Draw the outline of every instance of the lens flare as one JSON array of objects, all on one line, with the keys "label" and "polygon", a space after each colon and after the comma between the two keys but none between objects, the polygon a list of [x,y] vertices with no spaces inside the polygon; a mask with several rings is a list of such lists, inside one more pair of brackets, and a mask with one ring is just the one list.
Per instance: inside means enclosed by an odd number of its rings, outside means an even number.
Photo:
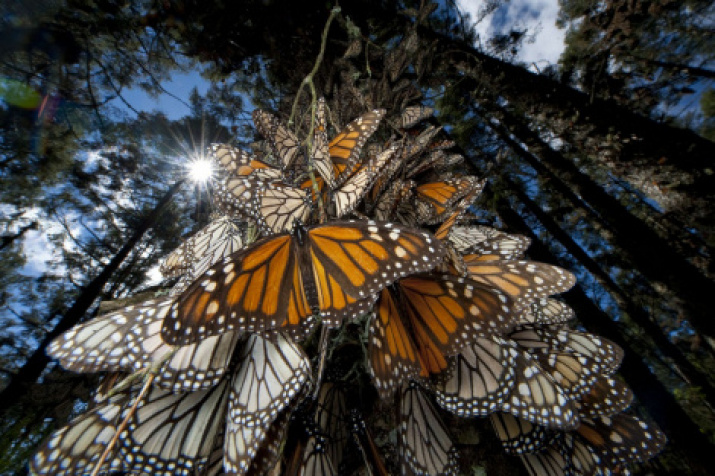
[{"label": "lens flare", "polygon": [[212,161],[204,158],[198,158],[190,161],[187,166],[189,178],[196,183],[205,183],[213,176],[214,170],[214,166]]}]

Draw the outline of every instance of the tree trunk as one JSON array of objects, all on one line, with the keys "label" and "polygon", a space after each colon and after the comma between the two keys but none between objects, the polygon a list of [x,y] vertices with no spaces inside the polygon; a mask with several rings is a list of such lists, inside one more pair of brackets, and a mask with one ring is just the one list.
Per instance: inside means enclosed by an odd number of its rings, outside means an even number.
[{"label": "tree trunk", "polygon": [[[711,405],[715,405],[715,390],[705,375],[695,368],[677,346],[668,339],[660,326],[654,322],[646,311],[632,300],[630,295],[613,281],[609,274],[595,261],[560,227],[558,223],[529,198],[527,194],[509,179],[505,179],[516,199],[523,203],[530,213],[534,215],[551,235],[558,240],[575,259],[598,280],[600,285],[616,300],[622,312],[645,331],[665,357],[672,359],[673,365],[677,367],[676,372],[684,377],[688,385],[700,387],[706,399]],[[619,339],[628,339],[619,331]]]},{"label": "tree trunk", "polygon": [[[663,283],[682,299],[688,320],[696,330],[704,336],[715,339],[715,320],[711,319],[712,304],[709,297],[715,295],[715,283],[681,255],[674,250],[675,246],[659,236],[644,222],[624,208],[619,202],[579,170],[577,166],[552,149],[532,132],[520,126],[512,115],[501,114],[505,128],[495,127],[503,140],[523,158],[533,165],[537,163],[546,164],[555,177],[564,181],[568,188],[572,189],[571,198],[576,193],[592,208],[597,211],[602,220],[609,224],[608,228],[613,232],[615,244],[629,254],[638,270],[651,281]],[[513,134],[520,141],[525,143],[540,156],[541,162],[525,150],[508,134]]]},{"label": "tree trunk", "polygon": [[[690,469],[696,474],[708,475],[715,473],[715,462],[710,455],[715,454],[715,447],[681,407],[676,399],[656,377],[647,365],[638,356],[638,352],[622,339],[617,324],[590,300],[579,286],[565,294],[566,302],[576,311],[577,319],[590,331],[608,338],[623,348],[625,356],[619,371],[624,377],[641,404],[646,408],[650,416],[668,436],[669,444],[686,456]],[[515,211],[504,200],[500,200],[498,206],[500,214],[506,223],[516,231],[527,235],[533,240],[529,251],[530,256],[541,261],[558,264],[560,260],[540,241],[538,237]]]},{"label": "tree trunk", "polygon": [[[511,139],[510,134],[527,146],[532,154],[541,158],[541,162],[524,157],[532,167],[541,173],[544,168],[551,174],[560,177],[574,192],[583,196],[595,210],[605,217],[610,217],[615,213],[619,219],[638,220],[643,240],[662,239],[668,241],[668,247],[678,249],[679,253],[691,258],[703,258],[702,248],[706,248],[710,257],[715,256],[715,249],[707,247],[706,243],[692,244],[696,237],[680,222],[675,221],[650,207],[646,216],[642,218],[625,207],[585,173],[571,160],[548,144],[521,119],[504,108],[492,104],[488,106],[489,114],[500,122],[491,126],[500,133],[501,137]],[[540,171],[534,162],[543,163]],[[659,233],[656,227],[664,229],[665,233]],[[644,200],[639,196],[638,201]],[[634,193],[630,190],[626,193]]]},{"label": "tree trunk", "polygon": [[[645,183],[636,183],[630,175],[636,171],[639,177],[648,179],[646,185],[656,184],[667,201],[663,206],[683,217],[702,232],[715,236],[715,212],[711,205],[715,200],[715,171],[713,167],[715,144],[690,130],[670,126],[640,115],[611,101],[592,99],[586,94],[543,75],[534,74],[520,66],[513,65],[487,55],[457,39],[453,39],[420,26],[418,30],[424,39],[438,41],[440,51],[448,52],[441,57],[445,71],[456,67],[462,75],[482,81],[481,86],[489,95],[504,99],[535,118],[541,117],[566,142],[579,148],[584,156],[599,161],[654,199],[653,190],[642,188]],[[603,149],[609,144],[614,145],[607,160]],[[478,102],[482,99],[477,94],[473,99]]]},{"label": "tree trunk", "polygon": [[44,351],[52,340],[78,323],[101,294],[104,287],[114,273],[147,231],[153,226],[163,209],[183,184],[183,180],[173,185],[162,197],[154,208],[138,226],[136,230],[126,243],[105,267],[100,274],[96,277],[85,287],[72,306],[65,313],[53,329],[48,333],[35,351],[23,366],[11,379],[9,383],[0,393],[0,416],[5,414],[12,405],[22,399],[30,386],[38,380],[50,360]]}]

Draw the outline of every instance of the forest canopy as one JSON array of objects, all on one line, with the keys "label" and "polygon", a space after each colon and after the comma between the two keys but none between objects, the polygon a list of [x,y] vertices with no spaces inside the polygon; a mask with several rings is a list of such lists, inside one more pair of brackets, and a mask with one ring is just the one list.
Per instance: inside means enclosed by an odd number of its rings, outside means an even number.
[{"label": "forest canopy", "polygon": [[[209,446],[185,470],[245,472],[247,464],[297,464],[288,455],[328,454],[337,473],[367,464],[369,472],[436,472],[459,474],[568,474],[569,465],[602,464],[643,474],[711,474],[715,425],[715,333],[709,296],[714,295],[715,102],[712,1],[559,0],[558,24],[566,38],[558,64],[522,63],[519,53],[535,36],[517,16],[504,20],[517,2],[488,0],[470,17],[454,2],[353,0],[336,2],[238,1],[33,0],[2,5],[0,50],[0,341],[0,473],[26,474],[34,454],[48,454],[48,438],[76,418],[89,428],[126,422],[141,427],[142,411],[128,412],[142,383],[112,391],[127,376],[161,364],[147,402],[162,402],[172,393],[219,402],[237,399],[227,388],[257,352],[281,352],[293,373],[269,405],[275,449],[259,443],[235,469]],[[396,321],[379,316],[416,314],[425,289],[461,290],[455,303],[475,298],[459,279],[474,283],[493,331],[456,331],[447,344],[426,344],[416,317],[403,326],[422,354],[390,367],[373,358]],[[246,274],[251,251],[267,244],[285,252],[298,287],[276,285],[276,313],[253,314],[255,302],[223,290],[233,275],[216,264],[226,256]],[[446,384],[436,376],[448,366],[458,375],[471,357],[499,362],[501,390],[467,412],[449,401]],[[152,341],[174,353],[211,338],[232,350],[214,377],[170,373],[173,355],[134,351]],[[552,391],[566,399],[536,416],[533,403],[506,399],[524,376],[543,373],[563,386],[567,379],[553,362],[585,369],[576,385]],[[89,446],[75,463],[89,475],[105,446],[118,445],[103,471],[159,471],[153,466],[122,468],[119,455],[142,454],[142,443],[125,437],[117,443]],[[445,450],[427,465],[397,428],[421,429],[413,414],[435,424],[428,446]],[[254,321],[237,329],[191,323],[196,316],[215,316],[214,304],[231,322],[229,301]],[[298,299],[288,288],[305,293],[305,322],[270,335]],[[135,101],[142,94],[156,102],[171,95],[189,112],[178,119]],[[213,161],[214,178],[201,184],[187,179],[187,163],[207,158]],[[200,417],[207,435],[232,431],[223,413],[207,411]],[[172,77],[201,74],[200,86],[182,98],[170,91]],[[393,222],[408,244],[375,252],[396,233],[363,221]],[[612,392],[612,413],[597,414],[587,393]],[[620,446],[596,447],[587,435],[637,436]],[[330,418],[300,401],[330,402],[346,414]],[[354,261],[372,281],[361,285],[342,271]],[[592,343],[576,350],[563,344],[560,332]],[[329,230],[338,244],[323,250],[316,245]],[[337,312],[337,289],[345,290],[348,311]],[[79,361],[61,351],[60,342],[78,349]],[[129,317],[138,324],[117,328],[103,327]],[[282,284],[287,278],[269,266],[263,271]],[[502,23],[500,30],[480,28],[497,17]],[[509,425],[519,425],[518,438],[503,435]],[[257,284],[248,295],[270,301]],[[372,244],[359,246],[346,237],[356,235]],[[561,469],[549,473],[533,468],[549,464]],[[367,272],[373,260],[382,277]],[[504,274],[489,278],[489,264]],[[119,334],[126,346],[108,344]],[[348,439],[355,448],[334,449]],[[338,247],[351,259],[335,259]]]}]

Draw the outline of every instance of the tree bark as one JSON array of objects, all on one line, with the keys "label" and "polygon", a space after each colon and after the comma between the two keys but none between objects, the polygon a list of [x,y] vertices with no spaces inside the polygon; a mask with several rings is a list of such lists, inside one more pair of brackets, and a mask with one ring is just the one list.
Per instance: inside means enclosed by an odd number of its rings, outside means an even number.
[{"label": "tree bark", "polygon": [[[481,87],[492,97],[498,97],[528,113],[534,118],[543,117],[563,140],[579,148],[583,154],[601,162],[633,184],[636,189],[642,186],[627,175],[636,170],[651,183],[656,183],[673,204],[670,211],[677,213],[705,234],[715,235],[715,212],[710,205],[715,201],[715,172],[712,159],[715,155],[715,144],[690,130],[674,127],[640,115],[612,101],[599,100],[546,76],[532,73],[524,68],[489,56],[457,39],[452,38],[420,26],[417,30],[424,39],[438,42],[440,50],[447,52],[442,56],[444,72],[456,68],[462,77],[461,83],[467,76],[481,81]],[[614,141],[620,147],[611,151],[608,161],[604,160],[603,146]],[[480,102],[480,95],[474,95],[473,100]],[[652,191],[643,190],[650,197]],[[557,121],[562,125],[555,127]]]},{"label": "tree bark", "polygon": [[[637,269],[651,281],[663,283],[682,299],[688,320],[696,330],[704,336],[715,339],[715,320],[711,319],[712,305],[710,297],[715,295],[715,283],[675,250],[675,245],[660,237],[644,222],[624,208],[619,202],[579,170],[577,166],[552,149],[533,133],[520,126],[515,119],[507,114],[502,114],[504,128],[494,127],[500,136],[510,147],[530,164],[548,164],[547,168],[557,180],[563,180],[567,186],[558,188],[572,198],[578,194],[592,208],[598,212],[600,218],[607,223],[614,236],[614,243],[628,253]],[[510,137],[509,132],[540,154],[541,161],[525,150],[515,140]],[[564,189],[573,189],[570,193]],[[543,173],[543,168],[536,168]]]},{"label": "tree bark", "polygon": [[67,310],[56,325],[45,337],[27,361],[11,379],[9,383],[0,393],[0,416],[4,415],[13,404],[21,400],[26,393],[29,387],[37,381],[51,359],[46,355],[45,350],[52,340],[78,323],[92,305],[102,293],[104,287],[114,273],[147,231],[151,228],[164,208],[183,183],[182,179],[172,186],[161,198],[155,207],[138,226],[133,234],[126,243],[96,277],[85,287],[72,306]]},{"label": "tree bark", "polygon": [[[623,348],[625,356],[619,371],[624,377],[641,404],[646,408],[650,416],[667,435],[670,444],[686,456],[690,468],[694,474],[709,475],[715,473],[715,461],[709,456],[715,453],[715,446],[710,442],[663,384],[653,374],[647,364],[638,357],[638,353],[625,341],[621,338],[618,326],[610,317],[594,304],[580,288],[576,287],[564,295],[567,303],[575,309],[578,320],[590,331],[608,338]],[[540,241],[538,237],[516,212],[504,200],[500,200],[498,206],[500,214],[507,224],[515,230],[528,236],[533,240],[529,251],[530,256],[541,261],[557,264],[561,261]]]},{"label": "tree bark", "polygon": [[[608,273],[593,259],[560,227],[558,223],[528,197],[526,193],[510,180],[506,179],[516,199],[523,203],[530,213],[534,215],[551,235],[559,241],[572,256],[598,280],[602,287],[614,297],[622,311],[636,324],[642,328],[653,341],[661,353],[666,357],[670,359],[677,368],[678,374],[684,376],[688,385],[700,387],[710,405],[715,405],[715,390],[706,377],[695,366],[691,364],[681,350],[667,338],[662,328],[650,318],[649,314],[643,308],[636,304],[624,290],[614,282]],[[618,335],[621,340],[628,339],[619,330]]]}]

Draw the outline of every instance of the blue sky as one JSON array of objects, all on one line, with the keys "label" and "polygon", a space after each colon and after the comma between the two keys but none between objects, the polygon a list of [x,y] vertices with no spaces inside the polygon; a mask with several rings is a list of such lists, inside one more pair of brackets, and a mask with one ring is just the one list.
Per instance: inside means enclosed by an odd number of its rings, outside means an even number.
[{"label": "blue sky", "polygon": [[[187,73],[173,73],[171,81],[162,81],[162,87],[170,94],[163,94],[156,98],[150,96],[139,88],[134,88],[123,91],[122,97],[138,111],[150,112],[157,111],[163,112],[170,120],[176,120],[190,114],[190,109],[183,103],[188,103],[191,90],[196,87],[201,95],[205,94],[210,84],[200,76],[199,67]],[[115,99],[112,103],[121,109],[126,110],[125,106],[119,99]]]},{"label": "blue sky", "polygon": [[[564,31],[556,28],[555,23],[559,8],[557,0],[513,0],[502,6],[476,26],[481,38],[489,38],[492,34],[508,31],[513,26],[528,28],[530,34],[536,33],[534,41],[523,45],[519,54],[518,59],[537,66],[541,68],[548,63],[555,63],[564,48]],[[137,110],[149,112],[156,111],[163,112],[170,120],[176,120],[188,115],[190,111],[186,104],[192,88],[197,87],[200,94],[205,94],[209,86],[208,82],[201,77],[199,67],[184,73],[174,73],[171,80],[161,84],[169,94],[162,94],[157,97],[152,97],[137,87],[123,91],[123,98]],[[33,274],[37,273],[45,267],[45,261],[51,257],[52,247],[47,245],[46,230],[28,232],[24,245],[28,258],[26,270]],[[458,0],[458,5],[463,11],[471,14],[473,20],[477,18],[477,13],[485,0]],[[131,113],[120,99],[114,99],[113,104],[123,110]]]}]

